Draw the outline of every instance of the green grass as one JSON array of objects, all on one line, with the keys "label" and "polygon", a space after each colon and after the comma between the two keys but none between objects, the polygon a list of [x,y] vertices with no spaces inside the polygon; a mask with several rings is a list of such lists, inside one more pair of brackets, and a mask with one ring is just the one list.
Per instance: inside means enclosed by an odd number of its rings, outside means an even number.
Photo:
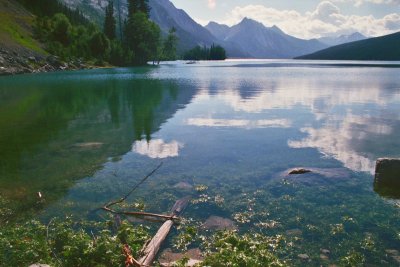
[{"label": "green grass", "polygon": [[20,21],[29,25],[33,25],[34,21],[34,18],[29,16],[17,16],[4,12],[0,12],[0,35],[2,40],[11,44],[12,45],[19,45],[30,50],[43,54],[47,54],[40,46],[39,42],[32,38],[32,34],[28,30],[23,28],[17,21]]}]

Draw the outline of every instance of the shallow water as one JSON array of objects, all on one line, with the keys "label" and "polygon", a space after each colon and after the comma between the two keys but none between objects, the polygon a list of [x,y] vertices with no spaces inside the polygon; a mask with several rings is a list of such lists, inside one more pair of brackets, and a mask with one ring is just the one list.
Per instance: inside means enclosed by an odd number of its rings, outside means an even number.
[{"label": "shallow water", "polygon": [[[110,69],[3,77],[0,81],[0,193],[18,203],[21,210],[32,208],[44,219],[69,214],[98,220],[90,211],[109,201],[120,197],[162,161],[163,167],[142,185],[128,201],[144,203],[146,212],[166,212],[178,198],[191,194],[194,199],[184,214],[200,224],[213,215],[232,220],[240,231],[260,231],[267,234],[281,234],[287,237],[290,250],[281,256],[296,266],[304,264],[296,255],[305,253],[311,257],[311,265],[335,263],[355,251],[364,255],[367,264],[396,266],[395,260],[385,249],[400,249],[400,216],[398,202],[381,197],[373,191],[373,175],[375,160],[380,157],[400,157],[400,77],[397,67],[385,67],[385,63],[281,61],[240,61],[212,62],[187,65],[182,62],[164,64],[158,67]],[[312,168],[318,172],[287,177],[287,170],[295,167]],[[330,249],[329,259],[320,259],[320,249]],[[46,203],[38,203],[36,197],[38,191],[42,192]],[[206,185],[206,191],[194,190],[197,185]]]}]

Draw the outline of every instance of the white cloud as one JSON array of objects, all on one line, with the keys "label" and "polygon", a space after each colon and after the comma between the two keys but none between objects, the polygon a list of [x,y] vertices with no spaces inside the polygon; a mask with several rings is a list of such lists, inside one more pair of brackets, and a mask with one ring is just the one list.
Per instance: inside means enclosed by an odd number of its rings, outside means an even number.
[{"label": "white cloud", "polygon": [[337,2],[354,2],[354,4],[357,8],[358,7],[366,3],[381,4],[398,5],[400,4],[400,0],[334,0]]},{"label": "white cloud", "polygon": [[[331,1],[321,1],[314,10],[303,14],[294,10],[280,10],[262,5],[249,5],[241,7],[238,6],[228,13],[225,20],[220,22],[230,25],[234,25],[246,17],[262,22],[266,26],[276,25],[289,34],[301,38],[315,38],[332,35],[350,34],[357,31],[367,36],[379,36],[392,33],[400,30],[400,15],[396,13],[389,14],[381,18],[375,18],[374,16],[344,15],[339,8]],[[360,0],[363,1],[388,2],[388,0]],[[400,3],[400,0],[389,0],[393,4]]]},{"label": "white cloud", "polygon": [[208,0],[208,5],[207,3],[208,7],[208,8],[213,9],[215,9],[216,5],[216,0]]}]

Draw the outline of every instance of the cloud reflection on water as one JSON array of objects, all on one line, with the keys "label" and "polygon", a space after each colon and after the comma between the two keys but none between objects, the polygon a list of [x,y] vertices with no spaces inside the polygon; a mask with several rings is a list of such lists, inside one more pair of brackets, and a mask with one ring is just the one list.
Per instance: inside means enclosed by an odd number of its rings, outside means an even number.
[{"label": "cloud reflection on water", "polygon": [[159,158],[161,159],[171,157],[177,157],[179,154],[179,150],[184,145],[174,140],[169,143],[165,143],[163,139],[155,139],[150,141],[144,140],[136,141],[132,147],[132,151],[142,155],[144,155],[154,159]]},{"label": "cloud reflection on water", "polygon": [[[358,73],[351,75],[346,74],[307,80],[302,79],[274,80],[273,87],[269,88],[266,82],[264,87],[260,84],[246,88],[241,88],[239,83],[232,82],[226,90],[213,90],[213,94],[202,92],[201,100],[221,101],[235,111],[243,114],[262,113],[268,114],[270,110],[275,110],[282,119],[275,122],[268,120],[264,127],[292,127],[292,122],[307,136],[300,140],[289,136],[288,145],[292,148],[314,148],[323,154],[341,161],[345,166],[355,171],[363,171],[373,173],[376,159],[380,157],[399,155],[392,148],[400,145],[397,137],[400,133],[400,116],[398,111],[400,99],[400,91],[382,77],[377,77],[369,79],[357,79]],[[237,127],[252,128],[263,127],[259,121],[216,119],[206,119],[188,119],[188,125],[216,127]],[[314,115],[314,120],[299,121],[297,114],[289,114],[279,115],[280,110],[308,110]],[[250,92],[250,96],[242,97]]]},{"label": "cloud reflection on water", "polygon": [[235,127],[251,129],[254,128],[269,128],[267,127],[276,128],[287,128],[291,126],[291,122],[286,119],[259,120],[233,119],[224,119],[202,118],[191,118],[186,121],[188,125],[196,126],[215,127]]}]

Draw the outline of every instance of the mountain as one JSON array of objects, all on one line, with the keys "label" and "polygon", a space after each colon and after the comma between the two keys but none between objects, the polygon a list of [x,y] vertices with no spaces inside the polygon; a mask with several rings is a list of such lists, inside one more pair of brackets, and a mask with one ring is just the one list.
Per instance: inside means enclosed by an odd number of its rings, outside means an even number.
[{"label": "mountain", "polygon": [[354,42],[344,44],[328,48],[311,54],[298,57],[298,59],[310,59],[333,60],[389,60],[400,60],[400,32],[395,33],[387,35]]},{"label": "mountain", "polygon": [[208,24],[206,27],[220,42],[231,43],[236,45],[241,51],[246,51],[251,58],[291,58],[306,53],[311,53],[328,47],[328,45],[322,43],[315,39],[309,40],[300,39],[286,34],[276,26],[270,27],[265,27],[263,24],[248,18],[244,18],[239,24],[230,27],[213,22]]},{"label": "mountain", "polygon": [[349,35],[342,35],[335,37],[324,37],[317,39],[321,42],[330,46],[333,46],[351,42],[367,39],[367,37],[358,32],[356,32]]},{"label": "mountain", "polygon": [[223,40],[226,38],[229,33],[230,29],[230,27],[226,25],[222,24],[220,24],[210,21],[205,27],[210,33],[218,39]]},{"label": "mountain", "polygon": [[[205,28],[193,20],[184,10],[178,9],[168,0],[149,0],[149,4],[151,8],[150,15],[150,19],[159,25],[164,35],[174,26],[179,39],[178,50],[179,55],[197,45],[204,45],[209,46],[214,43],[222,46],[227,50],[228,57],[243,58],[291,58],[297,56],[314,52],[329,46],[316,40],[303,40],[286,34],[275,26],[269,28],[258,22],[245,18],[242,22],[237,25],[230,27],[212,22]],[[104,9],[108,2],[107,0],[61,0],[69,6],[73,8],[78,8],[86,15],[101,25],[104,14]],[[127,0],[120,0],[120,4],[123,20],[127,15]],[[116,2],[114,7],[118,7],[118,2]]]},{"label": "mountain", "polygon": [[185,11],[178,9],[168,0],[150,0],[149,4],[151,8],[150,15],[151,20],[158,24],[163,32],[166,33],[174,26],[180,41],[178,47],[178,51],[182,52],[190,49],[197,45],[204,45],[209,46],[213,43],[217,42],[216,38],[212,34],[199,24],[194,21]]}]

